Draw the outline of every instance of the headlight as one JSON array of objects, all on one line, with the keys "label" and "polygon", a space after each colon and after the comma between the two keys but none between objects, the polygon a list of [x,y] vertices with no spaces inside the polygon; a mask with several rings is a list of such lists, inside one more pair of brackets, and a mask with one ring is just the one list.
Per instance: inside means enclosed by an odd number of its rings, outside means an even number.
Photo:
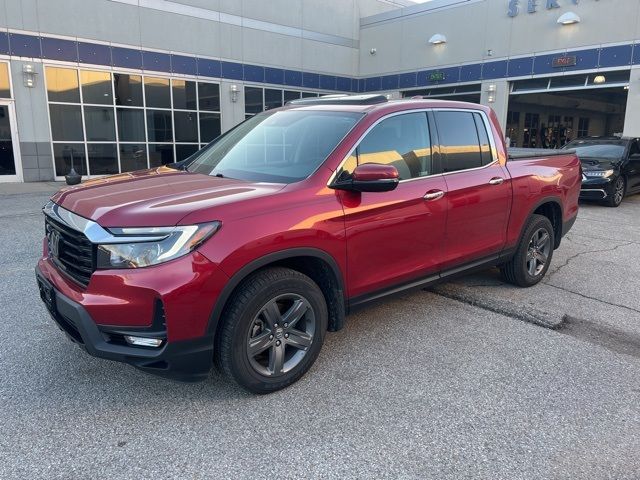
[{"label": "headlight", "polygon": [[141,228],[114,228],[108,229],[119,243],[102,244],[97,247],[97,268],[101,269],[122,268],[139,268],[159,264],[185,255],[192,251],[217,231],[221,225],[220,221],[211,223],[188,226]]},{"label": "headlight", "polygon": [[588,177],[600,177],[607,178],[613,175],[614,174],[614,170],[606,170],[604,171],[583,171],[584,175]]}]

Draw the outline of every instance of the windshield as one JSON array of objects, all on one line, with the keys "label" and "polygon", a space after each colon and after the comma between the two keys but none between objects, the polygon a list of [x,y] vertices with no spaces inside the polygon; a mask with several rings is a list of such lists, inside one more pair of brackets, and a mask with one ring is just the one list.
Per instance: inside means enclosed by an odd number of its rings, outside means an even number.
[{"label": "windshield", "polygon": [[575,149],[579,158],[590,158],[609,161],[622,159],[627,144],[623,141],[582,141],[578,140],[568,144],[563,148],[568,149]]},{"label": "windshield", "polygon": [[210,144],[192,157],[187,170],[192,172],[233,178],[257,182],[292,183],[306,178],[317,169],[363,115],[359,113],[312,110],[285,110],[273,112],[265,112],[252,117]]}]

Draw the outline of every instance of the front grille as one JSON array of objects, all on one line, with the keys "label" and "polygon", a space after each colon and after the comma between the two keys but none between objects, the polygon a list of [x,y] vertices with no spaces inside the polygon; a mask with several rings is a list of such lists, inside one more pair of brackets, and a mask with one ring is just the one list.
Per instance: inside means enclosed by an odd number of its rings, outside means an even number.
[{"label": "front grille", "polygon": [[[46,234],[49,244],[49,248],[50,256],[55,265],[66,275],[79,284],[85,287],[88,285],[91,276],[95,269],[95,250],[94,246],[84,234],[65,225],[45,215],[45,224]],[[57,245],[51,243],[56,241]]]}]

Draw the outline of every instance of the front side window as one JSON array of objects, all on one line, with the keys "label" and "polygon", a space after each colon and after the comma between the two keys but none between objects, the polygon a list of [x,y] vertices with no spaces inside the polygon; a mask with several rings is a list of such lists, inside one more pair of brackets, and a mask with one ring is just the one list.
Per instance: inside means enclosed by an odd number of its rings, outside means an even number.
[{"label": "front side window", "polygon": [[[443,164],[443,172],[452,172],[481,167],[483,163],[483,154],[473,113],[464,111],[436,111],[435,115],[440,143],[440,151],[444,155]],[[488,144],[488,138],[482,140],[489,149],[484,152],[490,154],[490,148]]]},{"label": "front side window", "polygon": [[357,164],[374,163],[392,165],[397,169],[401,180],[421,177],[430,175],[434,173],[432,165],[431,144],[426,113],[418,112],[392,116],[383,120],[372,129],[361,142],[356,150]]},{"label": "front side window", "polygon": [[188,171],[210,175],[217,175],[245,180],[263,182],[288,183],[299,181],[307,177],[317,169],[362,116],[360,113],[311,110],[285,110],[287,111],[266,112],[256,115],[223,136],[198,153],[188,166]]}]

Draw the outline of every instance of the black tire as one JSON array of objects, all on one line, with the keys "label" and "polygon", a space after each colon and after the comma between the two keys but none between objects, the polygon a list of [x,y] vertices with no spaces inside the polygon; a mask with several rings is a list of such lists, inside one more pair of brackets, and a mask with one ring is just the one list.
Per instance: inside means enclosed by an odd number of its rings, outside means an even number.
[{"label": "black tire", "polygon": [[[242,387],[254,393],[268,393],[287,387],[302,377],[315,361],[322,347],[328,323],[328,311],[324,296],[316,283],[304,274],[287,268],[276,267],[265,269],[252,274],[237,287],[223,313],[221,326],[216,337],[215,362],[224,374],[233,379]],[[290,326],[284,321],[288,318],[295,318],[301,316]]]},{"label": "black tire", "polygon": [[[500,266],[502,277],[509,283],[522,287],[530,287],[540,282],[546,273],[552,260],[555,242],[555,238],[552,224],[547,217],[541,215],[533,214],[529,220],[525,228],[514,257],[507,263]],[[546,233],[547,237],[544,248],[539,246],[538,242],[542,243],[540,232]],[[543,265],[540,260],[543,257],[547,258]]]},{"label": "black tire", "polygon": [[616,208],[621,204],[624,197],[626,193],[627,182],[623,175],[619,175],[613,183],[611,190],[608,194],[604,202],[608,207]]}]

